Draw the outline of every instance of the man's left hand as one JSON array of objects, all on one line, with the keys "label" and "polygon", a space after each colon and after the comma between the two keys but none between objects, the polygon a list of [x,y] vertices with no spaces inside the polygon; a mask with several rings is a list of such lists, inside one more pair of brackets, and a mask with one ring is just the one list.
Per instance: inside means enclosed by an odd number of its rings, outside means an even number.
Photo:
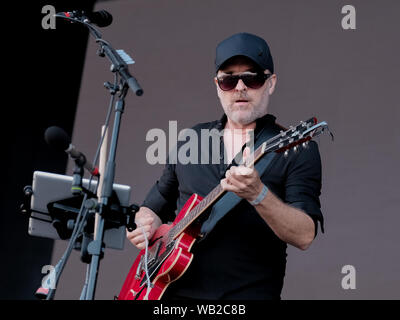
[{"label": "man's left hand", "polygon": [[247,167],[242,165],[240,166],[234,166],[229,169],[226,173],[225,178],[221,180],[221,186],[224,190],[233,192],[238,196],[249,201],[255,200],[262,190],[263,184],[260,179],[259,175],[257,171],[254,167]]}]

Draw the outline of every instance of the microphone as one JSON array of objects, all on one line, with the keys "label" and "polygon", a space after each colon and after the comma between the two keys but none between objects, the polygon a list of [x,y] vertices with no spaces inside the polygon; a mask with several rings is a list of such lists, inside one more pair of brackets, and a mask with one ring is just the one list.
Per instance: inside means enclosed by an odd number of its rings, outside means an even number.
[{"label": "microphone", "polygon": [[94,166],[88,161],[86,159],[85,155],[76,149],[74,145],[71,144],[71,140],[67,133],[63,129],[56,126],[53,126],[46,129],[44,137],[47,144],[56,149],[64,151],[69,154],[70,157],[74,160],[78,159],[82,162],[83,167],[89,171],[91,175],[95,176],[99,176],[99,172],[98,168]]},{"label": "microphone", "polygon": [[90,22],[100,27],[105,27],[111,25],[113,21],[113,18],[111,14],[105,10],[99,10],[101,11],[91,12],[79,11],[65,12],[61,12],[56,14],[56,16],[60,17],[76,19],[80,19],[84,22]]},{"label": "microphone", "polygon": [[[116,52],[111,46],[104,41],[102,41],[103,45],[99,55],[104,56],[104,52],[111,61],[114,66],[113,72],[118,71],[121,76],[126,82],[129,87],[137,96],[141,96],[143,94],[143,90],[140,86],[136,79],[130,74],[126,64],[131,62],[126,62],[120,53]],[[112,24],[113,18],[111,14],[105,10],[101,10],[96,12],[89,13],[82,11],[78,11],[76,10],[71,12],[61,12],[56,14],[55,16],[60,18],[64,18],[73,22],[77,22],[81,23],[90,22],[99,26],[100,27],[104,27]],[[89,28],[96,38],[97,42],[100,42],[101,35],[93,28]]]}]

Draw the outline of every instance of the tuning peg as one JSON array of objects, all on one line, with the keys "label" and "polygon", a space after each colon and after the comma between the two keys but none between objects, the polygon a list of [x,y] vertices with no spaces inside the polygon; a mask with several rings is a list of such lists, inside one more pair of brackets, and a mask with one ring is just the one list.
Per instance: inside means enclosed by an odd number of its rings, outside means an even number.
[{"label": "tuning peg", "polygon": [[288,157],[289,151],[290,150],[287,150],[284,152],[284,156],[285,158]]},{"label": "tuning peg", "polygon": [[306,149],[307,147],[308,149],[308,142],[309,141],[305,142],[302,143],[302,147]]},{"label": "tuning peg", "polygon": [[296,154],[298,147],[296,146],[295,145],[293,149]]}]

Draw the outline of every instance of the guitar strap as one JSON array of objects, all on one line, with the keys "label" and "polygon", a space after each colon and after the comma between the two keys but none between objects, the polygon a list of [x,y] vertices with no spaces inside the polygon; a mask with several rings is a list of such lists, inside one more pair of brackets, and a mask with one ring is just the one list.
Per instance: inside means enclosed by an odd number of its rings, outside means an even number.
[{"label": "guitar strap", "polygon": [[[239,197],[233,192],[227,192],[215,203],[211,210],[207,220],[203,222],[200,233],[203,236],[199,239],[202,240],[206,237],[219,221],[241,201],[246,201]],[[273,137],[279,133],[275,126],[266,126],[260,131],[255,138],[254,147],[254,151],[264,142]],[[277,154],[274,152],[269,152],[262,157],[254,166],[257,171],[261,177],[271,163],[273,158]],[[243,154],[243,150],[245,149],[246,145],[244,145],[241,151],[236,155],[232,164],[236,164],[241,162]],[[228,170],[232,165],[231,165],[226,169]]]}]

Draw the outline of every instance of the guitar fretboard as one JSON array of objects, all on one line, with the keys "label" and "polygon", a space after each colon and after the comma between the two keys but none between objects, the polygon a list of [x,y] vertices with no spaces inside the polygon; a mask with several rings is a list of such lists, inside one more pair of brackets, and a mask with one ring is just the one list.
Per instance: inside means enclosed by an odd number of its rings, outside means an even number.
[{"label": "guitar fretboard", "polygon": [[[275,136],[261,144],[247,160],[246,166],[253,166],[264,154],[275,151],[276,152],[287,150],[296,145],[306,141],[311,140],[318,128],[321,129],[318,133],[319,135],[327,125],[324,121],[316,126],[316,118],[312,118],[305,122],[302,122],[297,126],[281,132]],[[169,244],[175,239],[203,213],[221,197],[225,192],[219,183],[200,203],[191,210],[173,227],[169,230],[167,238],[167,244]]]},{"label": "guitar fretboard", "polygon": [[[201,202],[185,216],[169,231],[168,238],[168,244],[182,232],[203,213],[221,197],[225,192],[219,183],[205,198],[203,198]],[[258,147],[254,153],[254,159],[246,165],[254,165],[263,155],[266,151],[265,152],[266,146],[268,141],[263,143],[260,147]]]}]

